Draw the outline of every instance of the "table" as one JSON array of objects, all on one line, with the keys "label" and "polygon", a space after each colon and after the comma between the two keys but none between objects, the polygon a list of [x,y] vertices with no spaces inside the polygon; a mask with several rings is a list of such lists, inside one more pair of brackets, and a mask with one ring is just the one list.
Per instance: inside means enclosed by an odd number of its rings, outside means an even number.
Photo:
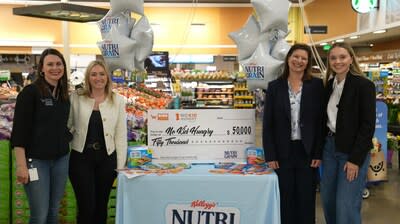
[{"label": "table", "polygon": [[276,173],[265,175],[249,175],[213,174],[207,171],[214,167],[205,165],[192,165],[192,168],[177,174],[168,174],[160,176],[152,174],[129,179],[123,174],[118,174],[118,183],[116,215],[116,223],[121,224],[240,224],[280,224],[280,206],[278,180]]}]

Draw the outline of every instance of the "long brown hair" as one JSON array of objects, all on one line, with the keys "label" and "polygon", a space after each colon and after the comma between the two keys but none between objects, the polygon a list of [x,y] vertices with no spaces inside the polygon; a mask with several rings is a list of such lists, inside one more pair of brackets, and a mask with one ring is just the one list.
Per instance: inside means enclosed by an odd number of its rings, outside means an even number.
[{"label": "long brown hair", "polygon": [[66,63],[64,58],[62,54],[57,50],[52,48],[48,48],[43,51],[40,57],[36,76],[37,77],[34,82],[34,84],[38,86],[40,94],[43,96],[47,96],[47,97],[51,96],[51,94],[48,90],[48,85],[45,79],[44,75],[42,71],[45,57],[49,55],[54,55],[60,58],[63,64],[64,68],[64,73],[60,79],[58,80],[57,89],[58,96],[61,101],[67,101],[69,100],[68,93],[68,89],[67,68]]},{"label": "long brown hair", "polygon": [[290,57],[296,50],[302,50],[306,51],[308,56],[308,60],[307,65],[302,78],[303,81],[311,79],[312,75],[312,54],[311,49],[308,45],[301,43],[296,43],[298,44],[294,44],[289,50],[286,56],[284,65],[284,69],[282,74],[281,77],[285,79],[288,79],[290,71],[289,69],[289,65],[288,61]]},{"label": "long brown hair", "polygon": [[93,60],[95,61],[90,62],[85,72],[84,79],[84,83],[85,85],[83,89],[80,93],[81,95],[85,95],[88,97],[90,97],[92,93],[92,88],[89,81],[91,71],[96,65],[101,66],[104,70],[106,74],[107,78],[107,82],[105,88],[105,97],[112,101],[113,101],[112,95],[113,97],[112,90],[112,82],[109,71],[106,65],[103,61],[97,60]]},{"label": "long brown hair", "polygon": [[329,60],[330,54],[332,50],[333,49],[337,47],[345,49],[349,54],[352,59],[352,63],[350,66],[350,72],[354,75],[362,76],[366,77],[365,76],[360,67],[356,58],[356,56],[353,49],[349,43],[343,42],[337,42],[336,44],[335,42],[329,50],[327,56],[327,68],[325,80],[325,82],[326,84],[332,75],[334,77],[336,74],[332,69],[330,66]]}]

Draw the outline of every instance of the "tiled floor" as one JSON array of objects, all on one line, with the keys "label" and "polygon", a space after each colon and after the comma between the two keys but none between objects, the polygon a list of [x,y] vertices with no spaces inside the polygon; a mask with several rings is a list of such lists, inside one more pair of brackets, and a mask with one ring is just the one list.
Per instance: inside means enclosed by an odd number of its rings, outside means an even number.
[{"label": "tiled floor", "polygon": [[[394,153],[392,160],[393,164],[392,168],[388,168],[388,182],[382,182],[376,185],[370,184],[368,188],[370,192],[370,196],[366,199],[363,200],[362,209],[362,214],[363,224],[396,224],[400,223],[400,173],[398,157],[398,153]],[[318,192],[317,195],[317,224],[325,224],[323,213],[320,202],[320,197]],[[256,145],[260,147],[262,146],[261,139],[261,121],[257,120],[256,131]]]}]

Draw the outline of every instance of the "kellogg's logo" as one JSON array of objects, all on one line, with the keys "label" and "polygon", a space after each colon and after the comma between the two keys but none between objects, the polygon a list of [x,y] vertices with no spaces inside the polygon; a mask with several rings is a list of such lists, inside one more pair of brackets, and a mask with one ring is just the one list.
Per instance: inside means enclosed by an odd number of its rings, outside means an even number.
[{"label": "kellogg's logo", "polygon": [[169,204],[166,209],[165,216],[166,214],[166,224],[240,224],[240,212],[237,208],[231,207],[217,207],[217,202],[201,200],[195,200],[188,204]]}]

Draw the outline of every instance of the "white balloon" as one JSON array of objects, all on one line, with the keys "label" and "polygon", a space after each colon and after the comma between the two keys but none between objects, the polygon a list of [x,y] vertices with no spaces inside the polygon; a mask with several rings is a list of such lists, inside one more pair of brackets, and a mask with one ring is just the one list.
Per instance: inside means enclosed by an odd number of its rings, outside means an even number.
[{"label": "white balloon", "polygon": [[124,11],[128,10],[136,13],[142,15],[144,15],[144,0],[110,0],[111,10],[112,8],[113,13],[123,12]]},{"label": "white balloon", "polygon": [[129,38],[125,36],[120,34],[114,25],[111,29],[110,39],[101,41],[97,43],[106,63],[111,71],[119,68],[128,70],[133,71],[135,67],[134,61],[135,57],[135,49],[136,41]]},{"label": "white balloon", "polygon": [[288,29],[288,23],[289,1],[287,0],[251,0],[251,4],[252,4],[256,12],[259,19],[260,24],[261,32],[265,32],[274,29],[281,30],[287,33]]},{"label": "white balloon", "polygon": [[259,25],[256,19],[253,15],[250,15],[244,27],[239,30],[235,32],[230,32],[229,37],[236,43],[239,53],[239,57],[238,55],[239,60],[242,60],[247,58],[251,56],[254,52],[254,51],[257,47],[259,41],[260,29]]},{"label": "white balloon", "polygon": [[128,37],[135,22],[135,19],[132,19],[129,12],[128,11],[116,13],[113,16],[112,10],[108,10],[110,11],[100,20],[97,23],[101,33],[102,39],[107,39],[109,34],[110,34],[112,26],[116,26],[118,32],[123,35],[127,37]]},{"label": "white balloon", "polygon": [[285,39],[279,39],[274,45],[271,52],[271,56],[279,60],[284,61],[287,54],[291,46],[290,43],[289,45]]},{"label": "white balloon", "polygon": [[275,79],[281,75],[283,62],[274,58],[270,55],[271,45],[271,41],[264,41],[260,42],[253,55],[248,59],[244,60],[240,62],[246,75],[247,79],[248,88],[250,91],[254,90],[258,88],[263,89],[267,89],[268,82]]},{"label": "white balloon", "polygon": [[80,71],[74,71],[70,76],[70,81],[71,85],[75,86],[83,83],[84,79],[84,74]]},{"label": "white balloon", "polygon": [[136,53],[135,57],[137,61],[141,61],[144,62],[148,55],[150,55],[152,52],[154,37],[153,31],[151,26],[146,16],[142,16],[139,20],[134,26],[130,35],[130,38],[137,41],[136,52]]}]

